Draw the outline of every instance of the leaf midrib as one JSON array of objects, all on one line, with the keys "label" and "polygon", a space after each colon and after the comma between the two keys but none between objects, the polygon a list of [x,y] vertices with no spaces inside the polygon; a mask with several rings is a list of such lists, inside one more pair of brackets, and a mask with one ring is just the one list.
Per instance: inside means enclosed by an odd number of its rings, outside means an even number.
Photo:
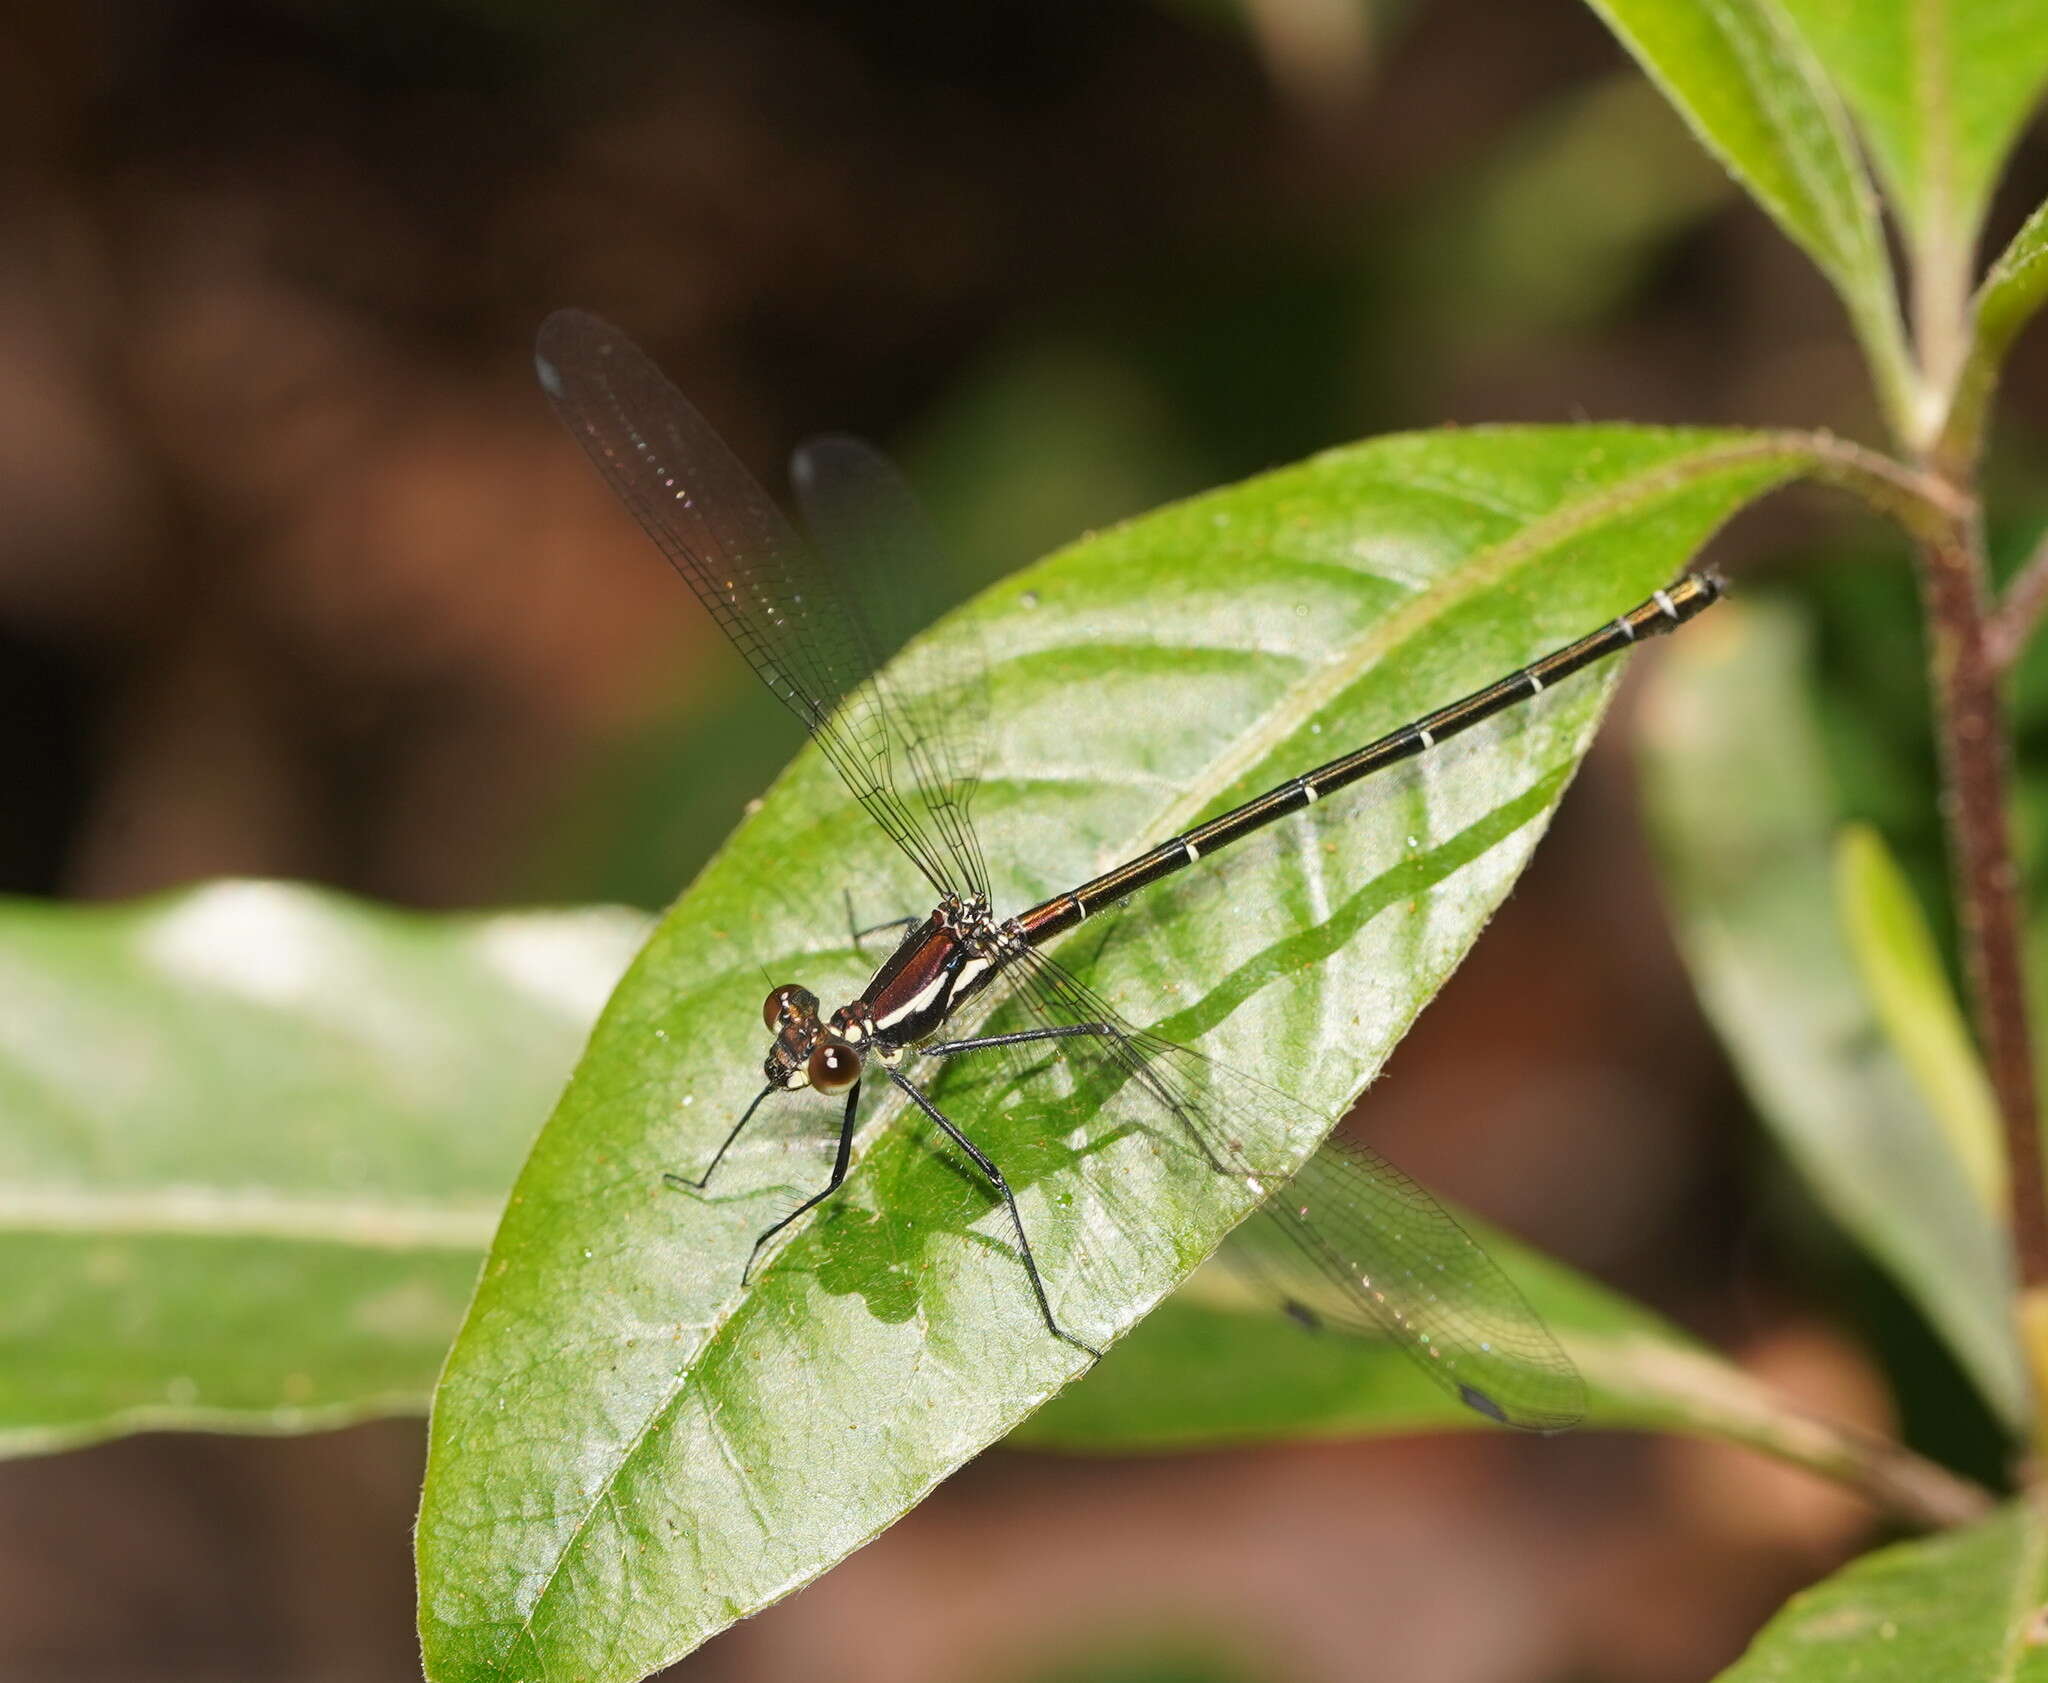
[{"label": "leaf midrib", "polygon": [[96,1237],[170,1237],[271,1240],[295,1243],[324,1243],[374,1250],[467,1252],[480,1256],[489,1245],[499,1217],[498,1207],[380,1203],[370,1200],[304,1198],[269,1190],[174,1185],[131,1191],[92,1187],[0,1185],[0,1237],[33,1234]]}]

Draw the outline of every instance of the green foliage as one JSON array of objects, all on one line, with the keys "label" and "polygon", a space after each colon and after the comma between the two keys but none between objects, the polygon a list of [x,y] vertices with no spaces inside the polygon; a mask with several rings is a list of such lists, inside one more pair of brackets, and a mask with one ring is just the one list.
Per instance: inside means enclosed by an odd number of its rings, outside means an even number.
[{"label": "green foliage", "polygon": [[1878,204],[1838,97],[1822,69],[1771,0],[1589,0],[1709,148],[1827,276],[1845,303],[1896,429],[1910,436],[1917,426],[1918,397],[1904,341]]},{"label": "green foliage", "polygon": [[[790,1155],[789,1134],[829,1122],[834,1107],[794,1095],[728,1160],[715,1202],[678,1197],[660,1175],[701,1165],[758,1087],[762,978],[801,978],[828,1000],[853,994],[869,966],[847,943],[836,887],[856,884],[873,918],[929,898],[815,755],[805,754],[666,919],[615,995],[518,1185],[436,1403],[420,1542],[423,1629],[430,1675],[440,1681],[558,1672],[638,1677],[826,1568],[1083,1371],[1087,1360],[1045,1335],[988,1192],[885,1103],[875,1107],[847,1186],[739,1284],[752,1236],[825,1174],[821,1158]],[[1664,583],[1725,516],[1802,465],[1793,446],[1726,433],[1575,427],[1390,437],[1174,507],[1078,545],[982,598],[935,635],[978,638],[990,657],[1000,731],[979,812],[1001,907],[1018,907],[1585,630]],[[1607,678],[1579,679],[1474,740],[1453,771],[1432,757],[1370,799],[1330,802],[1254,871],[1198,873],[1129,907],[1108,947],[1089,925],[1062,952],[1129,1015],[1285,1087],[1334,1120],[1448,973],[1525,860],[1597,717]],[[1208,1254],[1253,1195],[1140,1139],[1044,1138],[1032,1118],[986,1107],[972,1115],[978,1141],[1013,1173],[1055,1301],[1094,1302],[1118,1335]],[[1112,1296],[1096,1301],[1101,1236],[1122,1227]],[[1248,1141],[1259,1162],[1298,1160],[1315,1141]],[[1136,709],[1169,728],[1125,729]]]},{"label": "green foliage", "polygon": [[2048,203],[2037,208],[1999,256],[1979,288],[1974,302],[1972,339],[1942,440],[1944,457],[1967,465],[1980,453],[1985,415],[2003,362],[2015,339],[2048,298]]},{"label": "green foliage", "polygon": [[226,882],[133,905],[102,908],[0,903],[0,1249],[11,1286],[0,1328],[0,1449],[44,1449],[144,1427],[294,1430],[424,1406],[516,1166],[604,996],[645,927],[637,916],[603,910],[434,919],[382,911],[311,889],[259,882]]},{"label": "green foliage", "polygon": [[1721,1676],[1724,1683],[2025,1683],[2048,1680],[2048,1643],[2044,1643],[2043,1613],[2048,1609],[2048,1537],[2041,1514],[2030,1503],[2017,1502],[1977,1525],[1878,1551],[1793,1600],[1765,1628],[1742,1661]]},{"label": "green foliage", "polygon": [[[1096,1369],[1045,1335],[989,1191],[894,1102],[872,1093],[849,1183],[739,1282],[752,1236],[823,1180],[834,1106],[781,1094],[700,1200],[667,1189],[662,1171],[699,1169],[759,1085],[759,994],[785,978],[849,998],[873,966],[845,926],[923,910],[930,894],[808,752],[658,927],[616,991],[516,1184],[437,1396],[419,1545],[422,1633],[432,1679],[638,1678],[827,1568],[992,1441],[1102,1451],[1480,1425],[1391,1348],[1292,1328],[1201,1265],[1255,1195],[1138,1135],[1055,1126],[959,1070],[932,1085],[1012,1174],[1061,1313],[1116,1347]],[[644,924],[616,911],[426,920],[270,884],[225,884],[133,908],[0,907],[0,1243],[10,1258],[0,1449],[44,1448],[151,1425],[291,1429],[420,1405],[494,1228],[514,1163]],[[989,591],[933,634],[987,652],[1002,729],[978,813],[1008,912],[1548,649],[1663,584],[1732,511],[1815,464],[1926,519],[1925,480],[1820,440],[1594,426],[1390,436],[1136,520]],[[1841,830],[1793,618],[1737,605],[1682,638],[1646,694],[1648,800],[1688,964],[1760,1110],[1825,1207],[1900,1283],[2008,1424],[2029,1415],[1999,1208],[1993,1104],[1926,913],[1876,833]],[[2003,159],[2048,74],[2046,0],[1591,0],[1696,135],[1825,275],[1845,303],[1894,436],[1965,499],[2002,360],[2048,293],[2048,206],[2033,214],[1970,298],[1973,251]],[[1521,868],[1596,726],[1613,671],[1567,684],[1506,720],[1125,909],[1106,946],[1091,924],[1061,954],[1129,1015],[1339,1115],[1457,963]],[[983,509],[999,538],[1189,481],[1218,436],[1264,460],[1275,437],[1323,436],[1347,389],[1339,358],[1353,276],[1317,274],[1297,292],[1330,312],[1248,310],[1157,286],[1142,318],[1187,311],[1211,360],[1181,387],[1126,385],[1124,351],[1000,369],[953,449],[1007,456],[1044,414],[1088,414],[1096,432],[1054,426],[1029,499]],[[1726,184],[1655,167],[1674,125],[1612,88],[1474,192],[1469,225],[1422,239],[1434,300],[1415,299],[1412,344],[1562,322],[1640,274]],[[1874,1556],[1790,1605],[1731,1678],[2033,1677],[2048,1558],[2038,1515],[2019,1505],[1978,1526]],[[1492,1242],[1585,1371],[1598,1425],[1706,1433],[1868,1483],[1869,1443],[1797,1414],[1639,1309],[1499,1239]],[[693,836],[638,814],[583,847],[652,899]],[[749,775],[726,730],[777,740],[741,709],[687,762],[692,780]],[[1305,1129],[1246,1143],[1261,1164],[1298,1163],[1317,1141]],[[1888,207],[1907,247],[1910,345],[1884,233]],[[1271,250],[1247,271],[1255,303],[1269,299],[1284,262]]]},{"label": "green foliage", "polygon": [[1995,1099],[1971,1041],[1963,1013],[1944,971],[1940,952],[1904,873],[1875,830],[1856,825],[1843,830],[1836,851],[1839,916],[1884,1033],[1902,1059],[1931,1115],[1942,1129],[1989,1222],[2002,1219],[2006,1192]]},{"label": "green foliage", "polygon": [[2006,1253],[1961,1161],[1892,1041],[1838,914],[1829,780],[1803,681],[1804,652],[1798,623],[1783,613],[1734,602],[1673,647],[1651,679],[1643,715],[1647,806],[1689,969],[1762,1114],[1822,1202],[1919,1303],[1998,1410],[2013,1423],[2023,1419],[2025,1388],[2013,1335]]},{"label": "green foliage", "polygon": [[[1391,1346],[1307,1332],[1273,1315],[1270,1304],[1246,1292],[1228,1272],[1212,1265],[1138,1326],[1082,1383],[1064,1392],[1023,1424],[1011,1442],[1078,1453],[1177,1450],[1284,1439],[1480,1428],[1480,1418],[1456,1403]],[[1585,1375],[1590,1392],[1589,1427],[1682,1432],[1748,1445],[1838,1477],[1859,1455],[1850,1435],[1819,1423],[1645,1311],[1495,1234],[1482,1231],[1488,1250],[1506,1265]]]},{"label": "green foliage", "polygon": [[2041,0],[1785,0],[1785,6],[1846,96],[1914,247],[1918,271],[1953,270],[1960,290],[1992,187],[2017,134],[2048,79],[2048,5]]},{"label": "green foliage", "polygon": [[2048,203],[2037,208],[1994,263],[1979,291],[1976,312],[1978,340],[1983,351],[1995,360],[2002,358],[2007,348],[2048,297]]}]

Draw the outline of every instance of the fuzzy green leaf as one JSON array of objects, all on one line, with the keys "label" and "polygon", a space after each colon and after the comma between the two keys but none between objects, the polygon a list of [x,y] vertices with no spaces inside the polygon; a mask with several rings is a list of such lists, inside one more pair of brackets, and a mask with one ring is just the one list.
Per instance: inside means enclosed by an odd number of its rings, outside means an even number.
[{"label": "fuzzy green leaf", "polygon": [[2014,338],[2048,298],[2048,202],[2037,207],[1994,264],[1979,291],[1976,311],[1979,343],[1993,362],[2001,361]]},{"label": "fuzzy green leaf", "polygon": [[0,1317],[0,1451],[47,1449],[140,1429],[298,1430],[425,1405],[518,1162],[646,921],[614,911],[429,918],[374,909],[319,890],[266,882],[223,882],[126,906],[0,902],[0,1249],[10,1287]]},{"label": "fuzzy green leaf", "polygon": [[[665,920],[615,995],[520,1180],[437,1398],[419,1540],[423,1648],[435,1683],[575,1674],[595,1682],[640,1677],[826,1569],[1078,1375],[1087,1360],[1045,1333],[988,1190],[888,1102],[870,1111],[847,1185],[739,1283],[752,1237],[827,1172],[815,1145],[837,1108],[810,1095],[782,1095],[726,1162],[712,1202],[670,1192],[663,1170],[697,1171],[761,1084],[761,997],[770,980],[801,979],[829,1003],[854,996],[873,964],[848,946],[843,888],[867,921],[924,909],[931,896],[812,753],[804,754]],[[1026,905],[1597,625],[1664,583],[1726,515],[1803,465],[1795,447],[1742,435],[1603,427],[1450,432],[1383,439],[1177,506],[1081,543],[989,593],[934,634],[939,648],[977,634],[990,662],[997,730],[978,812],[1000,913]],[[1612,673],[1564,683],[1498,724],[1286,825],[1080,929],[1059,952],[1124,1012],[1292,1092],[1334,1121],[1460,957],[1523,863],[1595,724]],[[979,1109],[943,1070],[933,1090],[1013,1178],[1053,1297],[1084,1332],[1113,1339],[1195,1268],[1255,1195],[1143,1137],[1048,1139],[1028,1110]],[[1283,1168],[1315,1140],[1252,1137],[1250,1159]],[[1113,1244],[1119,1271],[1107,1296],[1084,1259]]]},{"label": "fuzzy green leaf", "polygon": [[1821,68],[1772,0],[1589,0],[1708,147],[1829,279],[1846,305],[1894,427],[1903,436],[1916,439],[1929,423],[1905,344],[1877,200],[1840,103]]},{"label": "fuzzy green leaf", "polygon": [[1973,317],[1973,335],[1940,448],[1943,459],[1960,467],[1969,465],[1980,452],[1990,402],[2011,345],[2048,298],[2048,202],[2035,210],[1991,267],[1976,296]]},{"label": "fuzzy green leaf", "polygon": [[1913,1296],[1999,1413],[2018,1422],[2026,1389],[2013,1336],[2006,1255],[1961,1163],[1890,1040],[1837,914],[1830,782],[1803,678],[1805,654],[1800,625],[1783,611],[1735,602],[1672,651],[1648,684],[1643,716],[1648,806],[1686,956],[1701,995],[1765,1119],[1828,1209]]},{"label": "fuzzy green leaf", "polygon": [[2048,81],[2048,0],[1782,0],[1846,97],[1903,221],[1911,245],[1923,258],[1966,274],[1988,199],[2011,146]]}]

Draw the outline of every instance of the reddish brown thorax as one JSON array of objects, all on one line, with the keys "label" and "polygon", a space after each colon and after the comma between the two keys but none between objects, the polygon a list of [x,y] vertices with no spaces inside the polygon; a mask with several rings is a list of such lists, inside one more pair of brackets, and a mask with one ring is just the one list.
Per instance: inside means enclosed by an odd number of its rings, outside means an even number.
[{"label": "reddish brown thorax", "polygon": [[892,1064],[896,1053],[934,1036],[957,1007],[988,983],[1000,963],[1000,938],[981,900],[948,895],[922,923],[909,932],[876,972],[860,998],[834,1012],[828,1023],[820,1023],[817,996],[794,983],[775,988],[764,1003],[764,1022],[776,1035],[763,1068],[772,1086],[787,1088],[812,1087],[827,1093],[846,1092],[860,1077],[865,1056],[873,1054]]}]

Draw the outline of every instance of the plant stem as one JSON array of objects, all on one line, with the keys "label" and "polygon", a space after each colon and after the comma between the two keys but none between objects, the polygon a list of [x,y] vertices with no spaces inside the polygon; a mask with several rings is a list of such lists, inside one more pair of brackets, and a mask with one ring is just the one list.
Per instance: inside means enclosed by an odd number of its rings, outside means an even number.
[{"label": "plant stem", "polygon": [[2048,1303],[2048,1188],[2044,1179],[2021,938],[2022,908],[2008,815],[2009,751],[1993,645],[1980,526],[1974,517],[1956,517],[1920,533],[1920,570],[1928,623],[1937,733],[1944,781],[1944,810],[1974,1014],[2005,1135],[2012,1239],[2022,1302],[2022,1330],[2038,1390],[2048,1390],[2032,1331],[2036,1301]]},{"label": "plant stem", "polygon": [[1989,630],[1993,663],[2003,673],[2022,651],[2048,605],[2048,533],[2044,535],[2009,584],[1994,613]]},{"label": "plant stem", "polygon": [[1932,533],[1946,523],[1965,520],[1974,511],[1971,499],[1937,474],[1906,465],[1891,456],[1824,431],[1780,433],[1772,436],[1813,459],[1812,478],[1856,495],[1878,513],[1888,516],[1919,538]]}]

